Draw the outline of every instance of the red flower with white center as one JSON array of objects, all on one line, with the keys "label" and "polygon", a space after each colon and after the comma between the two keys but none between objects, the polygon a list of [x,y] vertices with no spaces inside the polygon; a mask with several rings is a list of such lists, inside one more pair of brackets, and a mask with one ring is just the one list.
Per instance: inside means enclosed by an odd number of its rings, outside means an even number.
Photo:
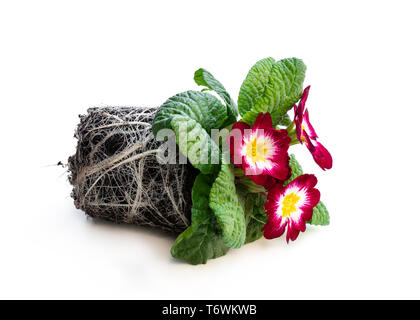
[{"label": "red flower with white center", "polygon": [[305,143],[308,149],[311,153],[315,161],[323,170],[327,169],[331,169],[332,165],[332,159],[331,155],[325,147],[321,143],[317,141],[318,137],[314,129],[309,120],[309,116],[308,111],[305,107],[306,101],[309,93],[310,85],[304,89],[300,102],[299,102],[298,106],[294,106],[295,115],[294,120],[296,127],[296,134],[298,139],[300,143]]},{"label": "red flower with white center", "polygon": [[306,231],[306,222],[312,218],[314,208],[320,200],[320,191],[314,187],[318,181],[314,175],[304,174],[293,180],[285,187],[278,183],[268,192],[267,200],[265,204],[265,210],[268,216],[268,221],[262,229],[265,238],[270,239],[280,237],[284,233],[287,226],[286,239],[289,243],[289,239],[293,241],[298,237],[299,233]]},{"label": "red flower with white center", "polygon": [[255,183],[263,186],[269,189],[278,180],[284,181],[288,179],[291,173],[289,163],[288,148],[291,140],[288,136],[287,130],[277,130],[273,129],[271,117],[269,113],[260,113],[252,127],[243,122],[237,122],[233,125],[232,130],[228,137],[228,144],[232,158],[234,164],[244,170],[245,175],[252,179]]}]

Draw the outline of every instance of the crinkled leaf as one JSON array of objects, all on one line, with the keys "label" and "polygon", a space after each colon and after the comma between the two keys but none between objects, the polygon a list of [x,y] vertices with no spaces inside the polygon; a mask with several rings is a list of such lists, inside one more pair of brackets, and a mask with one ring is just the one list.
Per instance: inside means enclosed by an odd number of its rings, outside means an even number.
[{"label": "crinkled leaf", "polygon": [[192,119],[198,122],[209,134],[211,129],[220,129],[226,119],[227,115],[226,107],[215,97],[212,95],[204,92],[192,91],[185,91],[187,92],[180,93],[168,99],[159,109],[155,117],[153,124],[153,132],[155,136],[159,130],[165,128],[171,128],[170,124],[173,118],[180,117]]},{"label": "crinkled leaf", "polygon": [[246,226],[246,237],[245,244],[257,240],[262,237],[263,233],[261,230],[266,223],[268,219],[264,209],[264,205],[266,201],[266,197],[261,194],[257,193],[249,192],[247,186],[240,183],[236,187],[240,202],[244,210]]},{"label": "crinkled leaf", "polygon": [[227,111],[227,118],[222,127],[225,127],[236,122],[238,116],[238,112],[237,107],[234,101],[221,83],[216,79],[215,79],[213,75],[205,69],[201,68],[196,71],[194,75],[194,80],[198,85],[207,87],[210,90],[214,90],[222,99],[226,103]]},{"label": "crinkled leaf", "polygon": [[246,236],[246,226],[244,212],[239,199],[234,182],[233,164],[222,164],[221,169],[210,191],[210,201],[209,206],[213,211],[219,224],[221,227],[224,241],[227,246],[231,248],[239,248],[244,244]]},{"label": "crinkled leaf", "polygon": [[308,222],[309,224],[316,225],[324,226],[329,225],[330,222],[329,213],[326,207],[322,201],[318,201],[320,202],[314,207],[312,219]]},{"label": "crinkled leaf", "polygon": [[241,87],[240,94],[240,99],[238,98],[239,109],[243,116],[242,121],[252,125],[259,114],[269,112],[270,114],[275,125],[285,113],[292,108],[294,104],[298,101],[302,93],[304,77],[305,77],[306,67],[302,60],[295,58],[284,59],[276,62],[271,57],[260,61],[253,67]]},{"label": "crinkled leaf", "polygon": [[[158,131],[165,128],[174,130],[177,137],[177,142],[181,151],[197,169],[206,174],[217,172],[220,166],[212,164],[211,158],[216,159],[219,157],[218,146],[210,137],[211,129],[221,129],[227,117],[227,112],[226,108],[217,98],[210,94],[196,91],[188,91],[176,95],[168,99],[159,109],[155,117],[153,124],[153,132],[156,137]],[[181,137],[180,130],[184,124],[187,128],[187,137]],[[184,139],[193,140],[185,143]],[[200,153],[203,149],[203,154]]]},{"label": "crinkled leaf", "polygon": [[266,87],[269,80],[270,73],[272,68],[275,63],[275,59],[271,58],[265,58],[259,61],[251,68],[241,86],[238,98],[238,107],[240,115],[243,116],[250,110],[253,108],[256,103],[257,99],[263,95]]},{"label": "crinkled leaf", "polygon": [[221,230],[214,215],[209,206],[209,197],[211,186],[214,181],[214,177],[210,175],[199,174],[196,178],[192,191],[192,200],[193,204],[192,211],[192,222],[191,226],[179,235],[171,249],[171,253],[174,258],[182,260],[192,264],[205,264],[207,260],[219,257],[225,255],[229,249],[225,244],[223,240]]},{"label": "crinkled leaf", "polygon": [[246,197],[245,206],[245,214],[247,227],[246,232],[246,238],[245,243],[249,243],[257,240],[262,237],[263,233],[261,230],[267,221],[267,216],[264,209],[264,204],[267,198],[260,194],[253,193],[249,193]]},{"label": "crinkled leaf", "polygon": [[[195,120],[181,117],[176,117],[171,120],[171,125],[176,134],[176,141],[180,150],[188,159],[192,165],[203,173],[206,174],[216,173],[219,169],[220,165],[221,153],[219,147],[211,138],[204,128],[197,122]],[[186,131],[188,137],[185,144],[182,140],[182,136],[181,131]],[[182,126],[187,129],[182,130]]]},{"label": "crinkled leaf", "polygon": [[278,126],[279,125],[286,127],[289,126],[292,121],[287,113],[286,113],[282,116],[281,116],[278,122]]},{"label": "crinkled leaf", "polygon": [[284,100],[280,103],[278,107],[280,110],[280,115],[284,114],[293,107],[295,103],[299,100],[302,94],[303,88],[303,84],[305,77],[306,70],[306,66],[301,59],[293,58],[279,60],[276,65],[280,65],[281,80],[284,84]]}]

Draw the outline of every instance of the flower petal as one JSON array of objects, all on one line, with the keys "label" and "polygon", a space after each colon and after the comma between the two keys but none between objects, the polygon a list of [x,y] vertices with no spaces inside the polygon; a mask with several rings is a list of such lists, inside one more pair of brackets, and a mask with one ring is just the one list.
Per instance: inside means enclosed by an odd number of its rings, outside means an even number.
[{"label": "flower petal", "polygon": [[287,220],[283,220],[280,218],[277,222],[277,223],[272,220],[266,223],[262,229],[264,237],[267,239],[272,239],[277,238],[283,235],[285,231],[287,224]]},{"label": "flower petal", "polygon": [[232,127],[232,131],[234,129],[239,129],[241,131],[242,135],[244,134],[244,130],[248,129],[252,129],[251,128],[247,123],[241,121],[237,121],[239,122],[234,123]]},{"label": "flower petal", "polygon": [[304,110],[306,103],[309,93],[310,87],[310,86],[310,85],[308,86],[304,89],[300,100],[300,105],[301,103]]},{"label": "flower petal", "polygon": [[250,130],[250,126],[247,124],[243,122],[239,121],[234,124],[230,133],[227,137],[227,143],[234,165],[239,166],[237,167],[242,167],[242,156],[240,152],[244,142],[243,141],[245,133],[246,130]]},{"label": "flower petal", "polygon": [[254,123],[252,128],[253,130],[258,129],[273,129],[273,125],[272,120],[270,113],[260,113]]},{"label": "flower petal", "polygon": [[311,140],[310,138],[304,130],[303,135],[304,139],[303,140],[308,149],[311,153],[314,159],[314,161],[318,164],[320,168],[324,170],[333,168],[332,167],[332,163],[333,163],[332,157],[328,150],[319,142],[316,140]]},{"label": "flower petal", "polygon": [[273,145],[273,149],[271,154],[267,157],[267,161],[271,164],[263,172],[263,173],[274,177],[278,179],[283,181],[288,180],[291,174],[291,170],[289,166],[289,161],[288,150],[291,139],[287,134],[287,130],[273,130],[266,130],[266,136],[272,141]]},{"label": "flower petal", "polygon": [[293,241],[298,237],[299,233],[306,231],[306,222],[312,218],[313,213],[313,209],[318,203],[320,198],[320,194],[318,190],[314,188],[317,182],[316,176],[306,174],[298,177],[292,181],[284,188],[278,183],[269,191],[265,208],[268,218],[267,224],[263,227],[264,237],[271,239],[282,235],[287,227],[286,241],[292,240]]},{"label": "flower petal", "polygon": [[278,183],[269,191],[266,202],[264,206],[266,212],[268,217],[268,222],[263,226],[262,230],[266,239],[271,239],[279,237],[284,233],[287,223],[287,219],[282,219],[282,216],[277,214],[278,208],[278,200],[281,196],[283,191],[282,184]]},{"label": "flower petal", "polygon": [[309,136],[315,135],[315,139],[316,138],[316,134],[311,124],[310,124],[308,115],[307,111],[305,107],[309,92],[311,86],[307,86],[304,90],[302,94],[301,98],[297,106],[295,104],[294,108],[295,114],[294,120],[296,128],[296,133],[298,140],[302,143],[303,138],[302,140],[303,132],[306,130],[309,134]]},{"label": "flower petal", "polygon": [[266,190],[269,190],[280,181],[271,176],[262,174],[258,174],[260,175],[250,175],[249,177],[255,184],[263,186]]},{"label": "flower petal", "polygon": [[285,181],[290,177],[291,171],[289,165],[289,161],[288,150],[291,139],[287,135],[287,130],[263,129],[253,129],[249,135],[245,131],[244,142],[241,149],[242,161],[242,167],[246,175],[253,179],[254,182],[261,185],[265,185],[265,178],[261,177],[260,178],[252,177],[258,175],[267,175],[280,180]]},{"label": "flower petal", "polygon": [[332,168],[332,164],[333,162],[332,157],[328,150],[319,142],[317,141],[312,141],[314,150],[315,151],[311,152],[313,157],[315,161],[323,170],[330,169]]},{"label": "flower petal", "polygon": [[272,121],[269,113],[260,113],[251,129],[246,123],[238,122],[232,126],[232,130],[227,139],[227,141],[234,165],[242,168],[246,176],[250,177],[255,183],[263,186],[269,190],[275,183],[289,179],[291,172],[289,161],[288,150],[291,139],[286,129],[278,130],[272,129]]},{"label": "flower petal", "polygon": [[286,240],[288,244],[289,240],[295,241],[296,240],[298,236],[300,231],[304,232],[306,229],[306,225],[307,224],[303,223],[303,230],[299,230],[299,225],[296,224],[293,220],[289,219],[288,224],[288,228],[286,236]]},{"label": "flower petal", "polygon": [[311,153],[315,161],[323,170],[330,169],[332,166],[332,158],[330,154],[326,148],[319,142],[317,140],[318,137],[313,127],[310,122],[309,117],[309,113],[307,109],[305,109],[305,105],[308,97],[310,86],[309,86],[304,89],[301,98],[298,105],[294,107],[295,115],[294,120],[296,128],[296,134],[298,139],[300,143],[305,143],[308,149]]},{"label": "flower petal", "polygon": [[317,139],[318,137],[314,129],[309,120],[309,114],[308,110],[305,110],[303,117],[302,126],[301,125],[302,130],[306,131],[308,135],[311,139]]},{"label": "flower petal", "polygon": [[313,188],[317,183],[317,179],[315,175],[311,174],[304,174],[297,177],[289,183],[287,187],[295,187],[299,189],[300,190],[305,189],[303,188],[309,189]]}]

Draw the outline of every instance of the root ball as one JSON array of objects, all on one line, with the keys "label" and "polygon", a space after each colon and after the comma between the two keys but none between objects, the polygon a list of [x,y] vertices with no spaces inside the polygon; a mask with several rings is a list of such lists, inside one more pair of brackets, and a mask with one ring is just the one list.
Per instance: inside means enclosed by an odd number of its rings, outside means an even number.
[{"label": "root ball", "polygon": [[157,108],[109,107],[88,109],[87,115],[80,115],[80,123],[76,129],[75,136],[78,140],[76,154],[69,158],[69,179],[73,187],[72,195],[76,207],[82,210],[88,215],[94,218],[99,218],[119,223],[126,223],[153,227],[169,232],[180,233],[190,225],[191,199],[191,190],[197,172],[190,164],[160,164],[156,158],[156,151],[162,143],[155,140],[152,133],[152,122],[156,112]]}]

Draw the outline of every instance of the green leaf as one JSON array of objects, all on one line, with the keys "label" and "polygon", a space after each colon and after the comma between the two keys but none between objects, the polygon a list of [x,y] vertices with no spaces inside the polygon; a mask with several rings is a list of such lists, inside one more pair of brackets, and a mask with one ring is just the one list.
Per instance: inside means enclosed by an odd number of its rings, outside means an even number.
[{"label": "green leaf", "polygon": [[256,103],[257,99],[263,95],[266,87],[269,80],[269,76],[272,68],[275,63],[275,59],[271,58],[266,58],[259,61],[251,68],[248,74],[242,84],[240,90],[238,98],[238,106],[240,115],[243,116],[250,110],[253,108]]},{"label": "green leaf", "polygon": [[329,213],[326,207],[322,201],[318,201],[320,202],[314,207],[312,219],[308,222],[309,224],[316,225],[324,226],[329,225],[330,222]]},{"label": "green leaf", "polygon": [[289,155],[290,159],[289,161],[289,165],[291,168],[291,176],[288,180],[284,182],[284,186],[286,186],[293,180],[299,176],[303,174],[303,170],[301,166],[296,159],[293,153]]},{"label": "green leaf", "polygon": [[179,235],[171,249],[171,253],[174,258],[186,261],[191,264],[205,264],[208,259],[213,259],[225,255],[229,249],[224,243],[221,231],[216,219],[209,206],[209,197],[211,186],[214,181],[214,177],[210,175],[199,174],[196,178],[192,191],[192,200],[193,204],[192,211],[192,222],[191,226]]},{"label": "green leaf", "polygon": [[238,112],[237,107],[234,101],[221,83],[216,79],[214,77],[211,73],[204,69],[200,68],[195,72],[194,77],[195,82],[200,86],[204,86],[208,88],[208,90],[214,90],[222,99],[226,103],[227,111],[227,118],[222,127],[225,127],[236,122],[238,116]]},{"label": "green leaf", "polygon": [[278,126],[279,125],[286,127],[289,126],[292,121],[287,113],[286,113],[282,116],[281,116],[278,122]]},{"label": "green leaf", "polygon": [[264,209],[264,205],[266,201],[266,197],[260,194],[253,193],[249,193],[246,198],[245,207],[245,214],[247,227],[246,232],[246,238],[245,243],[249,243],[257,240],[262,237],[263,233],[261,230],[266,223],[268,219]]},{"label": "green leaf", "polygon": [[[209,174],[218,172],[221,160],[221,153],[218,145],[214,142],[206,131],[199,123],[192,119],[177,117],[172,119],[171,125],[176,134],[176,141],[180,150],[188,159],[193,166],[205,174]],[[182,142],[182,134],[180,134],[183,125],[189,138],[186,141]],[[197,137],[194,141],[191,137]]]},{"label": "green leaf", "polygon": [[255,241],[262,237],[263,233],[261,230],[263,226],[267,223],[268,218],[265,212],[264,205],[266,201],[266,197],[259,193],[249,192],[249,188],[245,185],[241,183],[236,185],[237,193],[241,204],[244,210],[246,227],[246,237],[245,244]]},{"label": "green leaf", "polygon": [[226,245],[231,248],[239,248],[244,244],[246,236],[246,226],[244,212],[239,199],[234,182],[233,164],[222,164],[221,169],[211,189],[209,206],[213,211],[219,224],[221,227],[223,235],[223,239]]},{"label": "green leaf", "polygon": [[[330,220],[328,211],[326,207],[322,201],[318,201],[320,202],[315,206],[313,210],[313,214],[312,219],[307,223],[314,225],[318,225],[322,226],[329,225]],[[301,166],[298,162],[293,154],[290,154],[289,164],[291,168],[291,175],[290,179],[285,182],[284,185],[285,186],[293,180],[304,173]]]},{"label": "green leaf", "polygon": [[212,95],[204,92],[192,91],[185,91],[187,92],[180,93],[168,99],[159,109],[155,117],[153,124],[153,133],[156,135],[158,131],[164,128],[171,128],[170,124],[173,118],[178,117],[186,118],[195,120],[198,123],[209,133],[211,129],[220,129],[226,119],[227,115],[226,107],[215,97]]},{"label": "green leaf", "polygon": [[[168,99],[159,109],[155,117],[153,124],[153,133],[155,137],[160,129],[171,129],[175,131],[177,142],[182,153],[189,159],[193,166],[206,174],[218,172],[220,165],[212,164],[211,157],[215,158],[220,157],[219,152],[219,146],[210,138],[211,129],[221,129],[227,118],[227,112],[226,108],[217,98],[210,94],[196,91],[188,91],[176,95]],[[183,126],[187,128],[186,133],[187,136],[181,134]]]},{"label": "green leaf", "polygon": [[260,61],[252,68],[241,87],[239,98],[238,97],[239,111],[243,116],[242,121],[252,125],[259,114],[269,112],[273,120],[273,124],[277,124],[280,119],[301,97],[306,68],[302,60],[295,58],[284,59],[276,62],[271,57]]}]

